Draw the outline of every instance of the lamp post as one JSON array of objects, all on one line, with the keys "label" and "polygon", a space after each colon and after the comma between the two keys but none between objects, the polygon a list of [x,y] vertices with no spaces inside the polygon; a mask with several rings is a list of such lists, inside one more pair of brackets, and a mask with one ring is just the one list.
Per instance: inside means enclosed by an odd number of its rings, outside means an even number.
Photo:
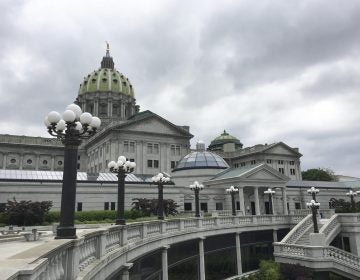
[{"label": "lamp post", "polygon": [[235,201],[235,194],[239,191],[238,188],[234,187],[235,186],[230,186],[230,188],[226,189],[226,192],[231,194],[232,204],[232,215],[235,216],[236,216]]},{"label": "lamp post", "polygon": [[276,192],[274,191],[270,188],[268,188],[265,192],[264,190],[264,194],[268,194],[269,196],[269,211],[270,215],[273,215],[274,214],[273,203],[272,197]]},{"label": "lamp post", "polygon": [[313,199],[316,203],[316,194],[320,193],[319,192],[319,189],[314,188],[316,187],[311,187],[311,188],[307,190],[308,194],[311,194],[312,196],[312,201]]},{"label": "lamp post", "polygon": [[351,201],[351,205],[352,211],[355,211],[355,202],[354,197],[358,194],[358,190],[357,192],[353,192],[352,190],[349,190],[349,192],[345,194],[348,196],[350,196]]},{"label": "lamp post", "polygon": [[124,216],[125,200],[125,182],[126,174],[133,172],[135,167],[136,167],[136,163],[135,162],[131,162],[126,160],[126,157],[122,156],[120,156],[117,162],[113,161],[109,162],[108,167],[111,173],[115,173],[118,178],[118,185],[117,206],[117,210],[116,225],[124,225],[126,224]]},{"label": "lamp post", "polygon": [[64,165],[61,203],[60,222],[57,231],[56,239],[76,239],[76,229],[74,226],[74,218],[76,198],[77,164],[77,160],[78,148],[81,143],[81,139],[86,139],[95,134],[97,128],[99,128],[101,124],[101,120],[86,112],[82,113],[81,108],[75,104],[69,104],[66,108],[62,115],[55,111],[50,112],[46,117],[44,122],[50,135],[55,136],[63,142],[64,146]]},{"label": "lamp post", "polygon": [[317,221],[317,209],[318,209],[320,205],[321,204],[315,201],[316,200],[311,200],[310,203],[306,203],[306,205],[310,208],[312,212],[312,216],[314,228],[314,233],[319,233]]},{"label": "lamp post", "polygon": [[152,177],[151,181],[156,184],[157,184],[158,188],[158,207],[157,212],[159,221],[160,220],[164,220],[164,216],[163,197],[163,185],[164,187],[165,183],[169,183],[171,180],[169,175],[165,173],[158,173],[158,174]]},{"label": "lamp post", "polygon": [[194,183],[188,187],[195,192],[195,217],[200,217],[199,200],[199,192],[205,187],[197,181],[194,181]]}]

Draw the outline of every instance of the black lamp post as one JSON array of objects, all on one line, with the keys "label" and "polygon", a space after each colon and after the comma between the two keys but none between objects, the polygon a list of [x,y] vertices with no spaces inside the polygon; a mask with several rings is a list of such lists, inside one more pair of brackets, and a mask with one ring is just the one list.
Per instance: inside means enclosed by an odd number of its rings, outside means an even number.
[{"label": "black lamp post", "polygon": [[320,193],[319,192],[319,189],[314,188],[316,187],[311,187],[311,188],[307,190],[308,194],[311,194],[312,196],[312,201],[313,199],[316,203],[316,194]]},{"label": "black lamp post", "polygon": [[311,200],[310,203],[306,203],[306,205],[310,208],[312,212],[312,216],[314,228],[314,233],[319,233],[317,221],[317,209],[318,209],[320,205],[321,204],[315,201],[316,200]]},{"label": "black lamp post", "polygon": [[354,192],[351,190],[350,189],[348,193],[345,194],[348,196],[350,196],[351,202],[351,208],[354,213],[355,210],[355,202],[354,198],[358,193],[359,192]]},{"label": "black lamp post", "polygon": [[226,192],[231,194],[232,204],[232,215],[235,216],[236,216],[235,199],[235,194],[238,193],[239,190],[233,186],[230,186],[230,188],[226,189]]},{"label": "black lamp post", "polygon": [[64,165],[62,191],[61,202],[60,223],[57,229],[56,239],[76,239],[76,229],[74,226],[74,218],[76,198],[77,164],[77,159],[78,147],[81,143],[81,139],[85,139],[95,134],[96,129],[100,127],[101,123],[100,119],[86,112],[82,113],[81,108],[75,104],[69,104],[61,117],[59,113],[54,111],[50,112],[45,119],[45,124],[50,135],[55,136],[59,139],[61,139],[65,147],[64,152]]},{"label": "black lamp post", "polygon": [[276,192],[274,191],[270,188],[268,188],[265,192],[264,190],[264,194],[268,194],[269,196],[269,211],[270,215],[273,215],[274,214],[273,203],[273,197],[272,197]]},{"label": "black lamp post", "polygon": [[197,181],[194,181],[194,183],[188,187],[195,192],[195,217],[200,217],[199,199],[199,192],[205,187]]},{"label": "black lamp post", "polygon": [[171,180],[169,175],[165,173],[158,173],[157,175],[153,176],[151,180],[152,180],[153,183],[157,184],[158,188],[158,206],[157,211],[159,221],[160,220],[164,220],[163,193],[163,187],[165,184],[170,182]]},{"label": "black lamp post", "polygon": [[120,156],[117,162],[113,161],[109,162],[108,167],[111,173],[115,173],[118,178],[118,185],[117,204],[117,208],[116,225],[125,225],[126,223],[124,216],[125,200],[125,182],[126,174],[133,172],[135,167],[136,167],[136,163],[135,162],[131,162],[126,160],[126,157],[122,156]]}]

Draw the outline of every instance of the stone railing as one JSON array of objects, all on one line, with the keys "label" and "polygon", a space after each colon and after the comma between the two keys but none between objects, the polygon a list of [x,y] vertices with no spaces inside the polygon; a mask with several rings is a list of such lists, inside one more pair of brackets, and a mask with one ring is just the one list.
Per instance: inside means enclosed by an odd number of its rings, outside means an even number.
[{"label": "stone railing", "polygon": [[261,216],[230,216],[186,219],[176,219],[164,221],[154,221],[139,223],[135,223],[123,226],[112,226],[106,229],[97,230],[86,234],[74,240],[53,240],[54,246],[50,251],[39,256],[32,264],[32,269],[28,268],[17,272],[11,279],[19,279],[23,280],[32,279],[47,279],[51,280],[66,279],[75,279],[80,273],[84,274],[84,270],[90,265],[100,259],[106,258],[106,256],[117,250],[124,252],[140,245],[171,236],[181,235],[196,232],[216,229],[233,228],[241,230],[241,228],[252,227],[258,228],[262,226],[271,226],[284,225],[289,226],[295,224],[301,220],[305,216],[297,215],[265,215]]},{"label": "stone railing", "polygon": [[338,215],[334,215],[323,225],[319,232],[319,233],[323,233],[325,238],[325,244],[329,245],[334,238],[339,232],[341,230],[341,226]]},{"label": "stone railing", "polygon": [[281,243],[290,244],[294,244],[308,229],[308,228],[312,226],[312,216],[313,215],[309,214],[299,223],[285,236],[281,242]]},{"label": "stone railing", "polygon": [[274,252],[275,260],[278,261],[280,257],[282,262],[286,262],[293,263],[295,258],[297,264],[298,263],[301,265],[306,266],[306,261],[311,261],[311,268],[317,268],[317,266],[322,269],[333,269],[336,265],[339,269],[339,265],[341,270],[356,276],[360,275],[360,257],[352,254],[340,249],[330,246],[309,246],[293,244],[285,244],[277,241],[274,245]]},{"label": "stone railing", "polygon": [[[211,215],[215,217],[216,216],[232,216],[232,211],[230,210],[215,210],[217,211],[213,211],[212,210]],[[236,216],[240,216],[243,215],[243,211],[241,210],[236,210]]]},{"label": "stone railing", "polygon": [[[320,218],[327,219],[331,218],[335,213],[335,210],[333,209],[320,209],[318,210]],[[296,210],[292,210],[291,209],[290,214],[297,215],[306,215],[311,214],[311,210],[309,209],[298,209]]]}]

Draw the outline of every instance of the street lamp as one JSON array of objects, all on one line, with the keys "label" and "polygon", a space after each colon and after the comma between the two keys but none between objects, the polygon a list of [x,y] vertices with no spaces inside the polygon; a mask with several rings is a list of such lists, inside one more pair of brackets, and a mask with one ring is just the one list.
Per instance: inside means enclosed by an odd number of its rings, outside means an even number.
[{"label": "street lamp", "polygon": [[163,185],[164,187],[165,183],[169,183],[171,180],[169,175],[165,173],[158,173],[158,174],[152,177],[151,180],[154,183],[158,185],[158,207],[157,211],[159,221],[160,220],[164,220],[164,216],[163,197]]},{"label": "street lamp", "polygon": [[310,209],[311,207],[313,223],[314,227],[314,233],[319,233],[317,221],[317,209],[318,209],[320,205],[321,204],[315,201],[316,200],[311,200],[310,203],[306,203],[306,204]]},{"label": "street lamp", "polygon": [[351,205],[352,211],[355,211],[355,203],[354,196],[355,196],[359,193],[358,191],[354,192],[351,190],[350,189],[348,193],[345,194],[348,196],[350,196],[351,201]]},{"label": "street lamp", "polygon": [[272,197],[276,192],[274,191],[270,188],[268,188],[265,192],[264,190],[264,194],[268,194],[269,196],[269,209],[270,215],[274,214],[273,203]]},{"label": "street lamp", "polygon": [[136,163],[134,162],[127,161],[125,156],[120,156],[117,162],[113,161],[110,161],[108,165],[110,172],[115,174],[118,178],[118,192],[117,203],[118,205],[117,210],[116,225],[124,225],[126,224],[124,216],[125,200],[125,180],[126,174],[133,172],[135,167],[136,167]]},{"label": "street lamp", "polygon": [[232,204],[232,215],[235,216],[236,216],[235,201],[235,194],[239,191],[238,188],[234,187],[235,186],[230,186],[230,188],[226,189],[226,192],[231,194]]},{"label": "street lamp", "polygon": [[308,194],[311,194],[312,196],[312,198],[315,202],[316,200],[316,194],[320,193],[319,192],[319,189],[314,188],[316,187],[311,187],[311,188],[307,190]]},{"label": "street lamp", "polygon": [[197,181],[193,181],[195,182],[193,184],[189,186],[190,190],[193,190],[195,194],[195,217],[200,217],[199,200],[199,192],[205,187]]},{"label": "street lamp", "polygon": [[81,143],[81,139],[86,139],[92,136],[101,125],[101,120],[97,117],[93,117],[90,113],[84,112],[83,114],[80,107],[75,104],[69,104],[66,108],[62,115],[55,111],[50,112],[46,117],[44,122],[50,135],[55,136],[63,142],[64,146],[64,165],[62,191],[61,202],[60,222],[57,231],[56,239],[76,239],[76,229],[74,226],[74,218],[76,198],[77,163],[78,148]]}]

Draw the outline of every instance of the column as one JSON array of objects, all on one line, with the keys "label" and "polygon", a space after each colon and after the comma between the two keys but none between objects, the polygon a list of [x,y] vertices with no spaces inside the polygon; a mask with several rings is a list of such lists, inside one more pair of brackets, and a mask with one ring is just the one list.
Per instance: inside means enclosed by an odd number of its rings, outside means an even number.
[{"label": "column", "polygon": [[168,280],[168,258],[167,251],[169,247],[170,246],[163,246],[162,249],[162,280]]},{"label": "column", "polygon": [[240,210],[242,211],[243,215],[246,215],[246,211],[244,201],[244,192],[243,187],[239,187],[238,190],[239,188],[239,194]]},{"label": "column", "polygon": [[23,154],[20,154],[19,167],[20,170],[24,169],[23,168],[23,163],[24,157],[23,159]]},{"label": "column", "polygon": [[94,101],[94,114],[95,116],[99,116],[99,101],[100,100],[96,99]]},{"label": "column", "polygon": [[3,156],[3,169],[7,169],[7,154],[4,153]]},{"label": "column", "polygon": [[129,280],[129,271],[133,265],[133,263],[125,263],[123,266],[122,272],[121,272],[119,280]]},{"label": "column", "polygon": [[201,237],[199,241],[199,271],[200,275],[199,279],[201,280],[205,280],[205,269],[204,252],[204,237]]},{"label": "column", "polygon": [[254,191],[255,207],[255,211],[256,215],[260,215],[260,207],[259,200],[258,187],[254,187]]},{"label": "column", "polygon": [[236,248],[237,264],[237,275],[241,275],[242,273],[242,268],[241,251],[240,234],[242,233],[238,232],[237,232],[235,237],[236,239]]},{"label": "column", "polygon": [[287,215],[288,214],[287,203],[286,187],[285,186],[282,190],[283,206],[283,211],[284,215]]},{"label": "column", "polygon": [[278,242],[277,235],[277,230],[274,229],[273,232],[273,242]]}]

